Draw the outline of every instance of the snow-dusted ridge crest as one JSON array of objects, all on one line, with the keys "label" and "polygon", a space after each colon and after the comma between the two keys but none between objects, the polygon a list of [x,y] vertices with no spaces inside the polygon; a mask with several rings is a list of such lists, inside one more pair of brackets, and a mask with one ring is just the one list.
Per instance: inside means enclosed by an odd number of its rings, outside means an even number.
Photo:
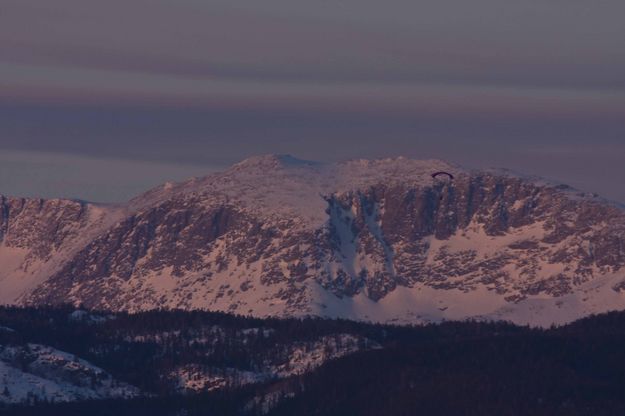
[{"label": "snow-dusted ridge crest", "polygon": [[[168,183],[144,193],[122,207],[105,207],[66,201],[2,199],[0,238],[0,300],[7,303],[48,304],[72,302],[103,309],[138,311],[157,307],[218,310],[261,316],[317,315],[365,320],[408,323],[469,318],[502,319],[539,325],[567,322],[591,313],[625,308],[625,210],[597,197],[557,184],[500,171],[470,171],[443,161],[395,158],[324,163],[301,160],[289,155],[268,155],[249,158],[224,171],[178,183]],[[431,178],[435,171],[449,171],[456,179]]]},{"label": "snow-dusted ridge crest", "polygon": [[270,210],[281,209],[286,203],[291,208],[304,208],[308,205],[319,205],[319,196],[348,191],[358,187],[372,186],[382,181],[386,182],[411,181],[415,184],[431,183],[430,173],[439,170],[446,170],[460,172],[461,168],[439,160],[415,160],[402,157],[369,160],[365,159],[355,159],[337,163],[328,163],[298,159],[290,155],[278,155],[270,154],[251,157],[233,165],[229,169],[200,178],[194,178],[178,183],[167,183],[131,200],[130,207],[137,209],[150,205],[161,199],[180,194],[210,194],[211,197],[253,205],[262,206]]}]

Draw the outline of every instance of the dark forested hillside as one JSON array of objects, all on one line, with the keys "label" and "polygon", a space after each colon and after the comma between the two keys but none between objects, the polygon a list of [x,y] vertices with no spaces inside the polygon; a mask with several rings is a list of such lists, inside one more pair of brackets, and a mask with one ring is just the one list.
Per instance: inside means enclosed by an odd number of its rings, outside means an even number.
[{"label": "dark forested hillside", "polygon": [[[99,312],[61,308],[0,308],[0,368],[10,369],[0,376],[0,413],[20,415],[62,414],[67,415],[281,415],[604,415],[625,414],[625,313],[613,313],[584,319],[563,327],[540,330],[503,323],[453,322],[417,327],[384,326],[337,320],[305,319],[257,319],[210,312],[157,311],[135,314]],[[10,400],[19,396],[19,388],[32,388],[31,376],[50,384],[30,392],[26,401]],[[124,395],[106,394],[105,386],[113,391],[125,385]],[[87,383],[80,379],[91,365],[94,369]],[[54,393],[57,385],[67,390],[64,396]],[[22,377],[20,384],[8,378]],[[106,381],[103,371],[114,381]],[[74,357],[59,361],[58,356]]]}]

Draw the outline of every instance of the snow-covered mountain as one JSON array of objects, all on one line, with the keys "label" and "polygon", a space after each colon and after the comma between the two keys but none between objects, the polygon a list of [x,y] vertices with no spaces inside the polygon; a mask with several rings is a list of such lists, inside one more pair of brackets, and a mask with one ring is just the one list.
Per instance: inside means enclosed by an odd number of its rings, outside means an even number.
[{"label": "snow-covered mountain", "polygon": [[[564,186],[500,171],[470,172],[437,160],[383,159],[327,164],[299,160],[287,155],[252,157],[221,173],[155,188],[122,206],[108,207],[73,201],[0,198],[0,301],[7,303],[45,304],[70,302],[96,308],[136,311],[159,307],[202,308],[262,316],[315,315],[379,321],[419,322],[472,317],[502,319],[539,325],[566,322],[588,314],[625,307],[625,212],[621,207]],[[455,179],[430,176],[435,171],[450,171]]]}]

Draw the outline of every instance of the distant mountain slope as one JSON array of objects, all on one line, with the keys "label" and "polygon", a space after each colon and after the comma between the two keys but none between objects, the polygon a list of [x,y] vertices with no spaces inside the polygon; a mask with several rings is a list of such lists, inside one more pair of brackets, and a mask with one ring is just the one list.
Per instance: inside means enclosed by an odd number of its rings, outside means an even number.
[{"label": "distant mountain slope", "polygon": [[[272,155],[250,158],[223,172],[177,184],[166,184],[132,200],[125,207],[105,208],[82,204],[82,209],[99,210],[98,221],[84,220],[72,210],[42,217],[37,208],[24,216],[55,225],[34,241],[22,243],[28,253],[38,253],[39,241],[58,234],[49,242],[63,248],[58,256],[38,256],[41,272],[18,292],[11,285],[23,281],[23,260],[12,257],[19,271],[10,267],[0,281],[4,301],[32,304],[82,303],[90,307],[135,311],[161,307],[193,309],[202,308],[262,316],[315,315],[379,321],[417,322],[486,317],[540,325],[570,321],[594,312],[625,308],[625,210],[593,195],[582,194],[567,187],[503,172],[470,172],[438,160],[383,159],[327,164],[299,160],[289,156]],[[25,224],[4,216],[13,232],[24,232]],[[17,245],[5,236],[1,250],[10,255]],[[449,171],[455,179],[430,176],[436,171]],[[70,227],[73,233],[57,233]]]}]

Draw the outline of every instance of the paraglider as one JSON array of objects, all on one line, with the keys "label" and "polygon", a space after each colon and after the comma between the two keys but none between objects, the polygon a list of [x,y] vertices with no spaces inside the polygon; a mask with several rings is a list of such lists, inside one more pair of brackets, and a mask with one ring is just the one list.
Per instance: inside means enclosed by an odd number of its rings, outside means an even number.
[{"label": "paraglider", "polygon": [[448,177],[449,180],[453,180],[454,178],[454,176],[450,173],[443,171],[437,171],[439,172],[435,172],[431,175],[433,179],[435,179],[439,177],[444,176]]},{"label": "paraglider", "polygon": [[[446,187],[450,186],[454,179],[454,177],[451,173],[443,171],[438,171],[431,174],[433,180],[436,187]],[[439,199],[442,203],[443,200],[443,193],[440,192]]]}]

